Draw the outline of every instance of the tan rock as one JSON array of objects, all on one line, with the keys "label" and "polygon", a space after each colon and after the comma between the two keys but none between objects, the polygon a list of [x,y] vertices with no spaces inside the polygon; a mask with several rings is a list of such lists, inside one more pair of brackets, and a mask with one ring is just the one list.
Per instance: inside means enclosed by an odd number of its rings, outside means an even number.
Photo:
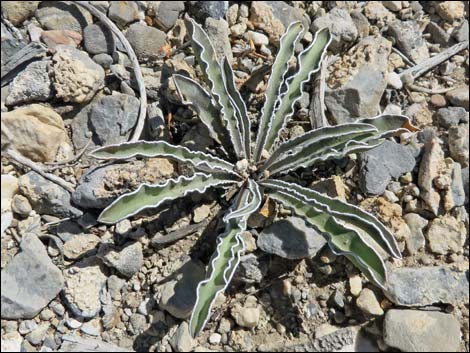
[{"label": "tan rock", "polygon": [[41,39],[50,49],[54,49],[58,45],[70,45],[75,47],[82,42],[82,35],[78,32],[71,30],[48,30],[41,33]]},{"label": "tan rock", "polygon": [[446,1],[438,3],[435,9],[440,17],[445,20],[451,22],[464,16],[465,14],[465,7],[463,1]]},{"label": "tan rock", "polygon": [[18,190],[18,179],[12,175],[2,174],[1,177],[1,209],[2,213],[5,211],[11,211],[11,203],[14,196]]},{"label": "tan rock", "polygon": [[426,235],[429,243],[429,246],[432,252],[443,255],[450,253],[461,253],[466,239],[466,229],[464,223],[451,216],[447,215],[443,217],[434,219],[431,223],[428,231]]},{"label": "tan rock", "polygon": [[282,22],[278,19],[273,16],[272,8],[268,4],[258,1],[254,1],[256,2],[252,2],[250,12],[250,20],[253,25],[257,28],[262,30],[268,34],[271,43],[278,43],[280,38],[284,32],[285,28]]},{"label": "tan rock", "polygon": [[26,157],[38,162],[50,162],[55,160],[57,153],[62,146],[70,146],[68,136],[61,117],[52,109],[40,104],[34,104],[29,106],[18,108],[12,111],[1,114],[1,145],[2,149],[12,147]]},{"label": "tan rock", "polygon": [[96,248],[99,242],[100,242],[100,238],[93,234],[80,234],[72,236],[72,238],[66,241],[63,248],[65,256],[69,259],[76,259],[84,255],[88,252]]},{"label": "tan rock", "polygon": [[440,195],[434,188],[434,180],[439,177],[439,176],[445,168],[444,153],[437,139],[433,139],[425,143],[424,154],[420,166],[418,178],[418,183],[421,193],[421,197],[428,209],[429,209],[436,215],[438,214],[440,201],[441,199]]}]

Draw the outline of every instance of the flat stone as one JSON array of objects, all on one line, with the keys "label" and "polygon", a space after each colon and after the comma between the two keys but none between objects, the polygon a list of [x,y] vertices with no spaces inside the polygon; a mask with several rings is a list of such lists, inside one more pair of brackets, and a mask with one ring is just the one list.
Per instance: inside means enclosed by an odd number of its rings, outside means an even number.
[{"label": "flat stone", "polygon": [[455,352],[459,351],[460,339],[460,325],[458,321],[454,316],[445,313],[429,311],[407,310],[391,310],[386,313],[384,324],[384,340],[387,345],[405,352]]},{"label": "flat stone", "polygon": [[307,225],[303,219],[296,217],[290,217],[283,220],[277,221],[266,228],[258,235],[257,246],[265,252],[277,255],[284,258],[291,259],[298,259],[315,256],[321,248],[325,245],[326,241],[323,236],[311,227]]},{"label": "flat stone", "polygon": [[114,144],[127,141],[137,121],[139,110],[139,100],[135,97],[125,94],[115,94],[103,97],[93,104],[89,114],[89,120],[93,133],[93,139],[96,145],[105,145]]},{"label": "flat stone", "polygon": [[28,233],[23,236],[20,246],[22,251],[14,257],[8,265],[1,271],[1,315],[2,319],[26,319],[35,317],[51,300],[55,298],[62,289],[64,285],[64,280],[61,272],[52,262],[47,253],[46,249],[37,236],[31,233]]},{"label": "flat stone", "polygon": [[10,92],[5,100],[5,105],[16,105],[34,102],[40,102],[49,100],[52,96],[52,84],[48,72],[48,68],[50,64],[50,61],[37,61],[30,64],[20,73],[14,78],[10,86]]},{"label": "flat stone", "polygon": [[96,250],[97,247],[100,242],[100,238],[93,234],[78,234],[73,236],[68,240],[64,244],[63,248],[64,254],[68,259],[77,259]]},{"label": "flat stone", "polygon": [[206,219],[210,214],[211,213],[211,209],[209,205],[205,205],[205,204],[194,209],[193,214],[193,220],[195,223],[199,223]]},{"label": "flat stone", "polygon": [[79,217],[84,213],[72,205],[71,200],[70,193],[58,185],[50,181],[33,171],[32,171],[20,177],[19,182],[20,192],[28,199],[34,210],[40,214],[46,214],[61,217]]},{"label": "flat stone", "polygon": [[389,286],[386,292],[387,297],[395,304],[405,306],[425,306],[440,303],[451,304],[467,300],[469,289],[468,273],[464,272],[460,272],[449,267],[442,266],[438,267],[406,268],[394,269],[389,276]]},{"label": "flat stone", "polygon": [[25,156],[36,162],[50,162],[55,161],[59,149],[70,149],[69,140],[62,118],[50,108],[37,104],[18,108],[1,114],[1,145],[3,150],[8,145]]},{"label": "flat stone", "polygon": [[182,266],[176,273],[176,279],[167,282],[157,288],[157,301],[160,308],[167,311],[173,316],[180,319],[185,319],[189,317],[196,301],[196,290],[198,283],[205,278],[205,269],[199,262],[189,261]]},{"label": "flat stone", "polygon": [[467,235],[467,231],[464,223],[449,215],[446,215],[442,217],[436,218],[432,221],[426,234],[429,243],[429,247],[433,253],[443,255],[455,253],[462,253]]},{"label": "flat stone", "polygon": [[141,269],[143,264],[143,259],[142,244],[139,242],[135,242],[133,243],[127,244],[120,250],[116,249],[110,245],[106,245],[102,246],[98,255],[103,261],[106,265],[114,268],[122,275],[126,277],[131,277]]},{"label": "flat stone", "polygon": [[466,20],[462,22],[462,24],[457,28],[456,28],[452,34],[453,37],[459,42],[468,41],[469,39],[469,25],[468,20]]},{"label": "flat stone", "polygon": [[41,39],[48,47],[51,51],[55,51],[56,47],[59,45],[65,45],[69,46],[76,47],[81,43],[83,38],[80,33],[72,30],[47,30],[41,32]]},{"label": "flat stone", "polygon": [[397,46],[405,55],[413,60],[417,63],[429,58],[429,51],[426,42],[423,37],[417,22],[413,20],[409,20],[407,21],[394,21],[389,26],[388,32],[396,41]]},{"label": "flat stone", "polygon": [[100,294],[106,282],[105,267],[97,257],[89,257],[76,263],[64,272],[65,286],[63,293],[64,302],[75,317],[87,319],[95,317],[101,309]]},{"label": "flat stone", "polygon": [[60,348],[61,351],[66,352],[133,352],[133,350],[108,343],[98,339],[90,338],[85,338],[78,335],[72,334],[67,334],[61,337],[63,342]]},{"label": "flat stone", "polygon": [[114,51],[116,46],[112,32],[105,26],[99,23],[97,24],[91,24],[86,27],[83,32],[84,47],[86,51],[90,54],[100,54],[105,53],[112,54]]},{"label": "flat stone", "polygon": [[42,323],[42,324],[38,326],[38,328],[33,331],[26,336],[26,340],[31,343],[31,344],[36,346],[41,344],[45,337],[50,326],[49,322],[45,323]]},{"label": "flat stone", "polygon": [[52,68],[54,73],[53,80],[53,84],[57,93],[57,97],[60,98],[66,102],[83,103],[90,101],[99,89],[103,88],[105,74],[103,68],[92,60],[87,53],[67,46],[56,46],[56,52],[52,58],[53,62]]},{"label": "flat stone", "polygon": [[251,284],[256,283],[261,283],[263,279],[267,273],[268,269],[268,262],[259,258],[254,254],[248,254],[241,257],[240,260],[239,266],[234,274],[233,281],[238,282]]},{"label": "flat stone", "polygon": [[415,166],[416,162],[411,150],[407,147],[388,140],[379,146],[370,150],[360,154],[359,158],[360,164],[360,185],[363,192],[370,194],[383,194],[387,186],[393,179],[397,179],[402,175],[413,170]]},{"label": "flat stone", "polygon": [[93,22],[91,14],[86,10],[70,2],[43,1],[35,13],[35,17],[43,27],[48,30],[72,30],[81,33],[83,28]]},{"label": "flat stone", "polygon": [[156,28],[139,23],[135,23],[129,27],[126,33],[126,37],[133,48],[138,59],[144,61],[154,59],[163,53],[164,47],[166,43],[166,33]]}]

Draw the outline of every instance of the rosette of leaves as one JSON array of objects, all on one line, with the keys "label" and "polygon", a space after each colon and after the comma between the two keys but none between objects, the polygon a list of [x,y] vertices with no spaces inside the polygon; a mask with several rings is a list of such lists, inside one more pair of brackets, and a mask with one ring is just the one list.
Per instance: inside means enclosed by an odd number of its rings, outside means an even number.
[{"label": "rosette of leaves", "polygon": [[324,29],[317,32],[311,44],[298,55],[295,69],[291,75],[287,76],[296,43],[304,32],[301,22],[292,23],[280,40],[279,48],[265,92],[265,101],[256,130],[252,128],[245,104],[235,84],[233,71],[227,59],[219,62],[209,38],[201,26],[191,19],[186,19],[193,50],[205,78],[207,89],[192,79],[181,75],[173,75],[178,91],[185,103],[193,107],[202,122],[209,129],[211,137],[224,153],[224,158],[160,141],[140,141],[102,147],[91,153],[97,159],[127,159],[133,157],[164,157],[192,164],[197,171],[190,177],[182,176],[157,185],[142,184],[136,191],[121,196],[104,209],[99,218],[102,223],[112,224],[134,215],[147,208],[157,207],[163,203],[195,192],[202,193],[209,188],[237,187],[238,192],[223,219],[227,228],[218,238],[214,253],[209,264],[206,279],[197,286],[197,298],[190,322],[191,333],[194,337],[203,329],[210,315],[212,306],[218,294],[225,290],[236,270],[245,247],[241,234],[246,229],[248,217],[258,210],[267,195],[302,218],[325,236],[333,252],[346,257],[374,283],[383,288],[388,280],[383,256],[402,257],[392,233],[372,215],[355,206],[294,183],[282,180],[284,176],[300,168],[310,168],[320,162],[368,150],[378,146],[387,138],[412,129],[409,119],[400,115],[382,115],[377,117],[360,119],[353,123],[325,127],[311,131],[287,141],[282,141],[280,133],[294,112],[294,104],[301,97],[304,85],[319,68],[331,39],[329,31]]}]

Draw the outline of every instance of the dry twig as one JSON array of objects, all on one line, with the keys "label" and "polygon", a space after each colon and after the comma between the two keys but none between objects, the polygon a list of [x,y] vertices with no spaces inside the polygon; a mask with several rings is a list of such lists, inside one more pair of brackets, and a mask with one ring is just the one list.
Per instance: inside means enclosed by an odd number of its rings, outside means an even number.
[{"label": "dry twig", "polygon": [[71,184],[59,177],[55,175],[45,172],[42,167],[41,167],[34,162],[20,154],[20,153],[12,149],[7,149],[5,152],[8,157],[13,160],[22,165],[27,167],[49,180],[60,186],[69,192],[73,192],[74,188]]}]

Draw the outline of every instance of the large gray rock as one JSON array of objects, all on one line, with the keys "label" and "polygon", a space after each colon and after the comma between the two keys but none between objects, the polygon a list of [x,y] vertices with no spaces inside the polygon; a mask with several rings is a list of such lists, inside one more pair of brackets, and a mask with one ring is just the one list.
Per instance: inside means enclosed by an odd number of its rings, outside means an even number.
[{"label": "large gray rock", "polygon": [[336,52],[347,46],[352,44],[358,36],[358,32],[355,24],[353,20],[346,9],[335,7],[327,14],[314,20],[310,28],[313,33],[324,27],[328,27],[333,37],[330,45],[330,49]]},{"label": "large gray rock", "polygon": [[30,64],[20,73],[15,77],[10,86],[10,91],[5,101],[5,105],[16,105],[33,102],[46,101],[51,98],[53,93],[51,80],[49,76],[48,69],[51,61],[37,61]]},{"label": "large gray rock", "polygon": [[129,27],[126,33],[126,37],[133,48],[138,59],[142,61],[155,58],[162,54],[162,49],[166,42],[166,33],[156,28],[139,23],[135,23]]},{"label": "large gray rock", "polygon": [[12,261],[1,271],[1,315],[2,319],[27,319],[35,317],[49,302],[55,298],[62,289],[64,285],[64,280],[61,272],[52,262],[47,253],[46,249],[37,236],[31,233],[23,235],[23,239],[20,245],[22,251],[14,257]]},{"label": "large gray rock", "polygon": [[421,31],[417,22],[413,20],[409,20],[407,21],[395,21],[389,25],[388,33],[396,40],[396,44],[401,51],[408,57],[418,63],[428,58],[429,58],[429,52],[426,41],[423,37]]},{"label": "large gray rock", "polygon": [[94,142],[98,145],[105,145],[118,143],[126,141],[137,121],[139,110],[139,100],[135,97],[125,94],[115,94],[108,96],[104,96],[95,103],[91,109],[89,115],[89,122],[92,129]]},{"label": "large gray rock", "polygon": [[259,235],[257,241],[257,246],[265,252],[277,255],[284,258],[291,259],[298,259],[315,256],[320,249],[324,246],[326,242],[325,238],[314,229],[306,224],[304,220],[297,217],[291,217],[278,221],[265,228]]},{"label": "large gray rock", "polygon": [[325,94],[325,103],[334,121],[339,124],[341,123],[352,122],[355,118],[372,117],[378,114],[380,106],[380,101],[387,84],[388,73],[387,69],[388,65],[388,57],[391,51],[391,42],[380,36],[369,36],[362,39],[350,52],[353,58],[354,66],[345,67],[345,78],[338,79],[334,88],[327,87]]},{"label": "large gray rock", "polygon": [[387,345],[405,352],[455,352],[459,351],[460,339],[460,325],[457,319],[450,314],[428,311],[406,310],[391,310],[386,313],[384,324],[384,340]]},{"label": "large gray rock", "polygon": [[78,217],[82,215],[82,211],[78,209],[71,204],[71,199],[70,195],[66,190],[54,183],[46,179],[34,171],[32,171],[20,177],[19,182],[20,192],[28,199],[34,210],[41,214],[46,214],[61,217]]},{"label": "large gray rock", "polygon": [[385,295],[395,304],[405,306],[422,306],[431,305],[437,303],[455,303],[459,301],[468,301],[469,285],[468,272],[460,272],[449,267],[424,267],[420,268],[401,268],[393,270],[389,276],[389,285]]},{"label": "large gray rock", "polygon": [[296,7],[290,6],[287,2],[283,1],[266,1],[265,3],[269,5],[272,9],[273,16],[281,21],[285,28],[287,29],[290,24],[294,22],[299,21],[304,24],[305,28],[309,28],[310,24],[309,16],[306,15],[304,9]]},{"label": "large gray rock", "polygon": [[412,171],[415,166],[416,162],[411,150],[407,147],[388,140],[381,145],[375,148],[361,154],[359,158],[360,164],[360,185],[363,192],[370,194],[382,194],[392,179],[400,177],[403,174]]}]

